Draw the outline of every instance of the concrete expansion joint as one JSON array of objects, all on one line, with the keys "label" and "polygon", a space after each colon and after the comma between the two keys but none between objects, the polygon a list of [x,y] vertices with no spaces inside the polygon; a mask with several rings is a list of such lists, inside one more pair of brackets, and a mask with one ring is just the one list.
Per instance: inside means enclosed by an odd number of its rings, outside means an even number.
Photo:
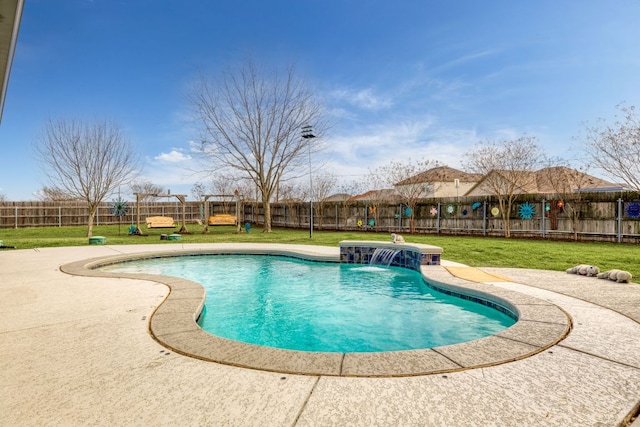
[{"label": "concrete expansion joint", "polygon": [[442,371],[434,372],[435,374],[446,373],[454,372],[462,370],[469,369],[456,361],[455,360],[439,351],[438,350],[437,348],[430,349],[455,365],[457,365],[459,368],[450,369]]},{"label": "concrete expansion joint", "polygon": [[321,377],[317,376],[305,398],[302,404],[291,425],[291,426],[295,426],[298,422],[308,404],[310,399],[317,387]]},{"label": "concrete expansion joint", "polygon": [[573,351],[592,357],[619,365],[635,369],[640,370],[640,366],[633,365],[599,355],[567,345],[563,344],[557,344],[557,346],[569,350]]}]

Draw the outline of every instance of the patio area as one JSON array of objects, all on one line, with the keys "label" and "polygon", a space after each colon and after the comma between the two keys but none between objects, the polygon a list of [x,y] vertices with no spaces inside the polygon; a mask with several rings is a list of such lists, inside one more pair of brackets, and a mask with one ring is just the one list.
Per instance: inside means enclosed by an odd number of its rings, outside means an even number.
[{"label": "patio area", "polygon": [[[166,297],[170,288],[157,282],[126,278],[121,279],[67,275],[59,266],[91,258],[154,251],[213,248],[221,245],[176,245],[91,246],[0,251],[0,370],[2,413],[0,425],[165,425],[264,426],[618,426],[625,425],[640,404],[640,284],[623,284],[557,272],[520,269],[481,269],[480,285],[499,294],[514,291],[531,300],[530,311],[551,304],[565,311],[573,327],[564,339],[532,356],[493,365],[433,374],[375,378],[325,375],[303,375],[238,367],[189,357],[161,345],[149,333],[150,316]],[[425,275],[460,286],[479,286],[476,282],[454,276],[444,265],[424,267]],[[312,255],[337,254],[338,248],[307,246],[295,248]],[[469,349],[464,356],[472,359],[484,356]]]}]

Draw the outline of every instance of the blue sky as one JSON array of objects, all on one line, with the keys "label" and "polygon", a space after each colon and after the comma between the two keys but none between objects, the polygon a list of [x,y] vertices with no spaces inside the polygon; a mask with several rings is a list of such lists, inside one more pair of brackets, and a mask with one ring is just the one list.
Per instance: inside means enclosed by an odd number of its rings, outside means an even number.
[{"label": "blue sky", "polygon": [[580,159],[579,137],[586,121],[614,118],[617,104],[640,105],[640,0],[537,1],[533,2],[461,0],[457,1],[405,0],[396,2],[371,0],[284,0],[231,2],[195,0],[26,0],[0,131],[1,160],[0,192],[10,200],[32,200],[46,182],[30,148],[47,118],[110,118],[119,123],[144,158],[143,178],[177,193],[189,194],[193,183],[205,179],[188,172],[198,167],[189,144],[198,137],[190,122],[185,92],[198,72],[215,73],[225,66],[237,64],[249,55],[270,67],[294,62],[298,71],[321,95],[335,124],[327,136],[326,170],[344,181],[360,178],[370,170],[394,160],[433,159],[460,169],[462,156],[478,141],[533,135],[549,155]]}]

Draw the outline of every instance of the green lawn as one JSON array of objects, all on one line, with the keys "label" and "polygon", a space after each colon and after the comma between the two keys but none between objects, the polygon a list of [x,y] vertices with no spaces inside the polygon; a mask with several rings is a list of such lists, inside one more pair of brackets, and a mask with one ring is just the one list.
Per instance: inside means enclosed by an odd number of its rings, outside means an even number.
[{"label": "green lawn", "polygon": [[[403,235],[408,242],[432,244],[443,248],[443,258],[473,266],[511,267],[543,269],[563,271],[578,264],[596,265],[603,271],[615,268],[630,271],[635,278],[640,277],[640,265],[637,261],[640,251],[637,245],[592,242],[586,243],[471,237],[424,235]],[[308,230],[274,229],[272,233],[262,233],[260,228],[254,228],[249,232],[236,233],[235,227],[225,226],[210,227],[208,234],[202,234],[203,226],[189,225],[190,234],[183,234],[179,243],[247,242],[305,244],[336,246],[342,240],[390,240],[389,233],[315,231],[310,240]],[[0,229],[0,238],[5,246],[14,246],[18,249],[88,245],[85,226],[73,227],[59,227],[10,229]],[[176,244],[176,241],[160,240],[160,235],[174,233],[173,229],[143,229],[145,236],[128,236],[129,225],[120,226],[98,226],[94,228],[94,235],[106,236],[108,245],[127,244]]]}]

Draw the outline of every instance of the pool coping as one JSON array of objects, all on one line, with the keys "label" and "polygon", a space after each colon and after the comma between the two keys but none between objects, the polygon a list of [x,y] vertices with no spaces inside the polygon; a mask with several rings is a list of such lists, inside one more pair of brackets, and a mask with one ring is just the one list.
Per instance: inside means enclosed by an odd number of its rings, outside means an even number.
[{"label": "pool coping", "polygon": [[490,302],[508,308],[518,315],[518,321],[511,327],[495,335],[469,342],[426,349],[370,353],[336,353],[295,351],[254,345],[226,339],[207,333],[198,326],[196,321],[204,306],[205,290],[199,283],[180,278],[148,274],[100,272],[97,267],[129,260],[176,256],[216,254],[266,254],[290,256],[313,261],[339,262],[339,248],[315,247],[303,245],[269,245],[261,247],[239,244],[216,247],[150,251],[87,259],[62,265],[60,270],[71,275],[124,279],[146,280],[163,284],[169,288],[169,292],[148,318],[148,330],[156,341],[175,352],[198,359],[240,367],[292,374],[352,377],[395,377],[440,374],[502,364],[526,358],[544,351],[564,339],[572,329],[571,317],[558,306],[546,301],[486,283],[476,283],[453,276],[442,266],[423,266],[420,271],[428,281],[445,290]]}]

